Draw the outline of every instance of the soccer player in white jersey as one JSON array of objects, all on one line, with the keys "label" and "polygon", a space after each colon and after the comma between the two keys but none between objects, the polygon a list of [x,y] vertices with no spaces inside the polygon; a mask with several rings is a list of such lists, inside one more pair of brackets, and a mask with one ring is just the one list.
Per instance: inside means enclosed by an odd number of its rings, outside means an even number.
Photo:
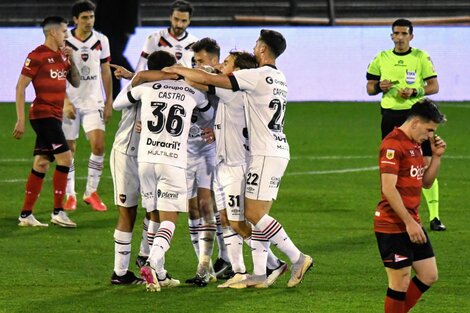
[{"label": "soccer player in white jersey", "polygon": [[[206,286],[209,281],[214,280],[213,274],[218,278],[222,278],[226,272],[231,270],[231,266],[223,238],[223,233],[220,216],[215,206],[212,194],[213,176],[215,164],[215,143],[202,140],[202,129],[213,128],[214,120],[206,121],[196,109],[193,113],[188,143],[188,166],[187,170],[189,207],[188,212],[188,221],[191,240],[199,262],[196,276],[185,281],[187,283],[192,283],[198,286]],[[219,65],[220,48],[215,40],[207,37],[196,42],[192,47],[194,54],[195,66],[210,71],[214,71],[214,67]],[[211,260],[214,238],[217,238],[218,248],[218,257],[211,270]],[[208,99],[213,108],[217,109],[218,98],[212,95]]]},{"label": "soccer player in white jersey", "polygon": [[[207,87],[209,94],[216,94],[220,99],[216,115],[214,127],[214,133],[216,140],[216,164],[214,182],[214,191],[218,209],[221,213],[224,238],[230,259],[235,275],[226,282],[217,287],[225,288],[246,278],[246,268],[243,257],[243,240],[250,246],[251,242],[252,226],[245,220],[243,199],[244,195],[246,170],[249,153],[249,143],[244,111],[243,95],[241,91],[234,92],[228,89]],[[257,67],[257,61],[251,53],[232,51],[225,59],[221,68],[222,74],[229,74],[237,70]],[[268,253],[267,272],[268,276],[266,286],[272,285],[287,269],[287,264],[276,257],[269,248]]]},{"label": "soccer player in white jersey", "polygon": [[170,28],[151,34],[147,39],[144,45],[135,71],[138,72],[146,69],[147,59],[150,54],[155,51],[166,51],[172,54],[176,57],[178,63],[188,67],[192,67],[192,62],[193,54],[191,47],[197,40],[197,38],[186,31],[194,10],[192,6],[189,2],[179,0],[172,3],[170,17]]},{"label": "soccer player in white jersey", "polygon": [[[91,153],[88,164],[88,173],[86,189],[82,199],[96,211],[106,211],[107,207],[100,199],[97,190],[103,170],[105,146],[105,124],[112,115],[112,84],[111,71],[109,66],[110,56],[110,50],[107,37],[93,29],[95,18],[95,5],[87,0],[75,2],[72,8],[73,19],[76,27],[71,30],[65,44],[73,50],[73,58],[80,72],[81,81],[80,86],[76,88],[67,83],[67,96],[64,102],[64,111],[63,130],[72,153],[76,151],[76,140],[79,135],[81,124],[90,143]],[[63,209],[67,210],[76,210],[75,183],[75,169],[73,163],[68,174],[66,193],[67,199]],[[103,88],[105,92],[105,99],[103,95]]]},{"label": "soccer player in white jersey", "polygon": [[254,48],[254,54],[260,67],[256,69],[240,70],[228,75],[221,74],[215,75],[184,68],[173,67],[164,71],[178,74],[198,83],[230,89],[243,91],[248,133],[250,142],[250,156],[246,178],[245,201],[245,217],[253,224],[252,245],[252,253],[254,269],[253,275],[249,275],[245,280],[229,286],[235,288],[244,288],[252,286],[263,288],[266,284],[267,249],[271,242],[290,258],[292,263],[291,274],[287,287],[293,287],[299,284],[307,271],[313,264],[313,259],[309,256],[304,254],[296,247],[279,222],[268,214],[277,195],[281,180],[290,158],[287,139],[283,131],[284,118],[287,101],[287,84],[283,73],[276,68],[275,64],[276,58],[282,54],[286,47],[286,42],[283,36],[278,32],[270,30],[262,30]]},{"label": "soccer player in white jersey", "polygon": [[[214,112],[203,93],[195,89],[182,80],[160,80],[162,81],[145,83],[131,89],[127,94],[127,98],[121,94],[114,102],[114,108],[128,107],[128,102],[135,103],[141,100],[141,115],[142,129],[139,142],[138,157],[139,177],[141,185],[142,204],[150,214],[152,221],[159,220],[161,224],[155,236],[148,260],[146,265],[141,268],[141,274],[147,284],[147,291],[160,291],[160,282],[169,278],[168,274],[163,267],[165,253],[169,249],[175,228],[178,212],[187,212],[187,191],[186,178],[187,156],[187,146],[192,110],[197,107],[204,115],[208,119],[212,118]],[[159,65],[175,64],[175,58],[167,52],[158,50]]]},{"label": "soccer player in white jersey", "polygon": [[[145,282],[140,278],[136,277],[134,273],[128,270],[131,256],[131,250],[132,234],[137,213],[138,200],[140,191],[140,182],[138,176],[138,168],[137,155],[140,133],[135,130],[140,117],[140,106],[136,106],[129,103],[130,107],[123,108],[119,127],[116,133],[110,157],[110,165],[114,188],[114,202],[119,211],[119,218],[114,233],[115,249],[114,270],[111,279],[112,284],[126,285],[131,284],[142,284]],[[163,64],[159,64],[158,54],[150,54],[148,65],[150,70],[161,70]],[[133,73],[127,71],[122,67],[111,64],[111,66],[116,68],[115,74],[119,80],[124,73],[127,78],[132,78]],[[177,78],[177,76],[169,74],[159,71],[154,74],[158,79],[171,78]],[[141,242],[139,256],[141,257],[145,255],[145,261],[149,253]],[[121,97],[126,96],[128,91],[130,91],[132,82],[129,82],[126,87],[120,93]],[[159,284],[168,287],[175,281],[168,278]],[[147,241],[147,238],[143,237],[141,241]]]}]

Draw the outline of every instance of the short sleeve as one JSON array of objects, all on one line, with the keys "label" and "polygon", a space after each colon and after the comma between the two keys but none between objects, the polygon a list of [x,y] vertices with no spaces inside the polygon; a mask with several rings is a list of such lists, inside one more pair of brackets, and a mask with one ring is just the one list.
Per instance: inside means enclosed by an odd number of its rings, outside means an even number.
[{"label": "short sleeve", "polygon": [[255,89],[258,84],[259,76],[260,78],[259,72],[255,69],[245,69],[243,70],[236,71],[229,75],[229,77],[232,83],[232,90],[235,91],[239,90],[252,91]]},{"label": "short sleeve", "polygon": [[398,175],[400,164],[400,160],[402,157],[402,153],[399,145],[397,141],[389,139],[385,139],[382,143],[380,148],[379,161],[379,167],[380,173],[387,173],[394,174]]},{"label": "short sleeve", "polygon": [[374,59],[369,65],[367,71],[367,78],[368,80],[372,80],[376,79],[380,80],[381,73],[380,68],[380,59],[378,54]]},{"label": "short sleeve", "polygon": [[108,38],[104,35],[102,35],[101,38],[101,44],[102,48],[100,57],[101,63],[111,62],[110,50],[110,47]]},{"label": "short sleeve", "polygon": [[41,67],[41,61],[38,57],[38,56],[32,53],[29,53],[24,63],[21,73],[23,75],[31,78],[31,79],[35,77],[38,72],[40,67]]},{"label": "short sleeve", "polygon": [[423,77],[424,80],[438,76],[437,75],[433,63],[430,56],[424,51],[423,52],[421,58],[422,67]]}]

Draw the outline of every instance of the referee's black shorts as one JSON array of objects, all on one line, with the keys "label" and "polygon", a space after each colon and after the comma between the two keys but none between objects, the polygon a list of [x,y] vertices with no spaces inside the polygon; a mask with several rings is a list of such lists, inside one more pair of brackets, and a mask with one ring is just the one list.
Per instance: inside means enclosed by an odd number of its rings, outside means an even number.
[{"label": "referee's black shorts", "polygon": [[[381,108],[382,119],[381,126],[382,135],[382,139],[386,137],[394,128],[402,125],[406,120],[410,111],[411,110],[394,110]],[[423,156],[432,156],[432,152],[429,140],[427,140],[421,144],[421,147],[423,152]]]},{"label": "referee's black shorts", "polygon": [[69,150],[65,136],[62,129],[62,122],[54,118],[44,118],[40,119],[36,119],[30,120],[30,123],[37,136],[36,139],[33,155],[44,155],[49,156],[51,161],[54,159],[54,155],[65,152]]}]

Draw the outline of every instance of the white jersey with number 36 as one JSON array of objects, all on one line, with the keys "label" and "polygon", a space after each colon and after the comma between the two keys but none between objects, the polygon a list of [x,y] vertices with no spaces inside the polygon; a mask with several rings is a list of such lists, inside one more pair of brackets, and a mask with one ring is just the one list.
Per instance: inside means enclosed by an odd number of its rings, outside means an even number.
[{"label": "white jersey with number 36", "polygon": [[244,91],[245,112],[246,116],[251,155],[278,157],[290,159],[289,147],[286,136],[283,131],[284,125],[285,112],[287,103],[287,84],[284,74],[273,66],[266,65],[259,68],[241,70],[233,72],[229,77],[234,91],[240,90]]},{"label": "white jersey with number 36", "polygon": [[165,80],[161,81],[146,83],[131,89],[127,95],[128,99],[116,99],[113,106],[118,109],[123,101],[124,104],[128,101],[135,103],[141,99],[141,117],[142,129],[140,137],[138,152],[138,162],[166,164],[183,168],[187,168],[187,145],[192,112],[196,106],[203,112],[209,116],[213,116],[213,111],[208,103],[206,95],[190,86],[182,80]]}]

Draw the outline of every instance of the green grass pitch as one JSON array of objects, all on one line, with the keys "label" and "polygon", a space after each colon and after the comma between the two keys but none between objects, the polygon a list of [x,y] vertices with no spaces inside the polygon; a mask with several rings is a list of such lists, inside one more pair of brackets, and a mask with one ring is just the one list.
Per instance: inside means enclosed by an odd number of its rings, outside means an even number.
[{"label": "green grass pitch", "polygon": [[[113,205],[112,183],[107,162],[100,186],[100,194],[110,209],[106,213],[94,212],[81,201],[71,216],[78,224],[78,229],[64,229],[51,225],[41,229],[17,227],[17,219],[22,202],[26,178],[31,168],[34,133],[29,125],[23,140],[14,140],[11,134],[16,118],[14,104],[0,104],[0,312],[198,312],[292,312],[339,313],[348,312],[369,313],[383,312],[383,300],[386,288],[386,278],[377,250],[372,228],[374,208],[379,199],[379,179],[377,167],[377,152],[379,144],[379,107],[377,103],[290,103],[287,110],[286,130],[291,148],[291,160],[271,214],[278,219],[301,250],[313,256],[316,264],[296,289],[285,288],[289,273],[267,290],[219,290],[214,283],[205,288],[186,286],[163,290],[159,293],[147,293],[144,286],[111,286],[110,279],[113,269],[114,246],[113,233],[118,214]],[[442,108],[449,121],[437,131],[449,143],[440,174],[440,216],[448,230],[441,233],[429,232],[437,257],[440,279],[422,298],[412,312],[470,312],[470,220],[468,211],[470,207],[469,136],[470,103],[443,103]],[[174,277],[183,281],[195,273],[196,259],[190,243],[185,214],[180,216],[171,248],[167,254],[166,267]],[[77,193],[83,195],[89,147],[82,132],[78,145],[76,159]],[[52,205],[51,174],[50,169],[34,214],[40,221],[48,222]],[[134,237],[130,270],[137,272],[134,262],[140,241],[143,210],[140,210]],[[107,131],[107,157],[111,147],[120,113],[115,111]],[[427,207],[423,205],[421,212],[425,227],[429,229]],[[251,270],[249,251],[245,247],[245,258]],[[274,249],[279,256],[286,258]]]}]

